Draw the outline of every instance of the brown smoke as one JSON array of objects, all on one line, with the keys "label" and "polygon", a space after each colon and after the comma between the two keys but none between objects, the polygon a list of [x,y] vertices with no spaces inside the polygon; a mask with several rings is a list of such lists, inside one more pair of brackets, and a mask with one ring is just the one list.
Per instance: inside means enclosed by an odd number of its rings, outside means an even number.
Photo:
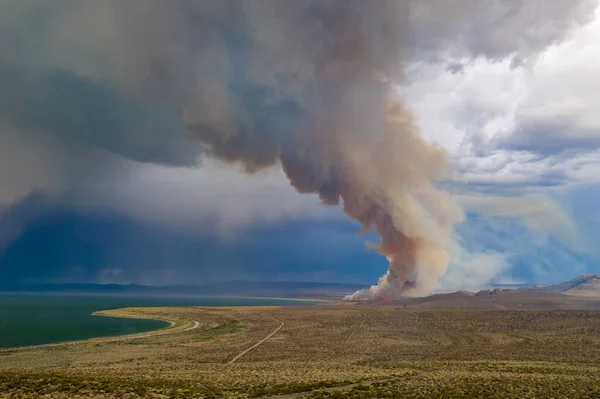
[{"label": "brown smoke", "polygon": [[[280,163],[298,193],[317,193],[324,204],[334,205],[343,202],[344,211],[365,229],[377,231],[382,243],[373,247],[390,260],[389,270],[376,287],[356,294],[352,298],[378,298],[429,292],[446,269],[452,226],[463,218],[462,212],[434,183],[444,177],[448,164],[444,153],[423,141],[408,110],[404,106],[394,86],[408,57],[433,60],[441,51],[455,57],[526,58],[564,37],[571,27],[587,20],[597,0],[546,0],[541,8],[539,0],[301,0],[63,0],[55,3],[36,0],[6,0],[0,3],[0,33],[11,40],[0,41],[0,85],[0,105],[0,126],[19,126],[18,134],[31,130],[33,140],[47,143],[48,132],[66,149],[93,147],[142,162],[161,162],[176,165],[193,165],[200,142],[205,152],[224,161],[241,164],[248,173]],[[140,123],[140,112],[130,119],[120,112],[129,109],[127,100],[180,116],[193,144],[184,141],[179,133],[162,127],[160,118]],[[37,186],[38,176],[46,176],[47,165],[19,164],[16,182]],[[56,185],[70,187],[72,178],[59,161]],[[86,101],[98,94],[108,102]],[[118,94],[117,106],[110,106],[113,94]],[[69,102],[60,101],[68,87]],[[98,128],[99,123],[110,121],[106,128]]]},{"label": "brown smoke", "polygon": [[[242,59],[246,90],[254,91],[251,101],[244,101],[245,92],[232,93],[217,85],[211,96],[185,112],[192,136],[208,144],[210,153],[222,159],[241,163],[249,172],[280,161],[294,188],[301,193],[317,193],[324,204],[335,205],[342,201],[346,214],[360,223],[365,231],[374,229],[383,240],[374,248],[390,260],[389,271],[376,288],[355,294],[355,298],[379,298],[426,292],[435,286],[436,279],[445,273],[448,260],[446,249],[453,224],[461,220],[462,212],[448,197],[433,186],[432,182],[443,177],[448,165],[445,154],[422,140],[410,114],[403,105],[391,82],[400,77],[402,62],[402,2],[381,1],[375,6],[364,2],[328,2],[298,3],[270,2],[253,3],[253,12],[248,13],[250,29],[255,35],[249,51],[253,56]],[[253,26],[253,14],[262,15],[268,12],[280,17],[271,21],[275,26]],[[305,42],[301,34],[312,27],[320,30],[315,37],[309,32]]]}]

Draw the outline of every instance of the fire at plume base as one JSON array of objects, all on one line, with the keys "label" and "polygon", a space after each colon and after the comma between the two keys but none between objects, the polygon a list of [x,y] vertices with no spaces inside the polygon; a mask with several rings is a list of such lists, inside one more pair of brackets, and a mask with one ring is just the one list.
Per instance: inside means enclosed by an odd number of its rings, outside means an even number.
[{"label": "fire at plume base", "polygon": [[389,271],[385,275],[381,277],[377,285],[372,285],[371,287],[356,291],[356,292],[350,295],[346,295],[343,299],[347,301],[355,301],[359,302],[368,301],[390,301],[410,297],[419,296],[425,294],[419,289],[419,285],[414,281],[401,281],[393,278]]}]

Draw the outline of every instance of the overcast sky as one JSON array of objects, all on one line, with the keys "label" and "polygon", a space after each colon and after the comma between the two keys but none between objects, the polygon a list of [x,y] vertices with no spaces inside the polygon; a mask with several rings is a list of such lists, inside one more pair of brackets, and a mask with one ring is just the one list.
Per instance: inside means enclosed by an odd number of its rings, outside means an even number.
[{"label": "overcast sky", "polygon": [[[320,97],[307,97],[306,88],[316,71],[304,75],[306,60],[250,23],[251,41],[234,28],[226,53],[209,39],[214,32],[206,27],[210,18],[234,25],[242,20],[267,24],[273,33],[287,26],[309,43],[320,40],[319,31],[294,16],[301,11],[267,0],[258,8],[231,1],[231,9],[215,7],[213,2],[141,1],[120,2],[11,0],[0,3],[0,140],[0,282],[81,282],[157,284],[198,283],[226,280],[290,280],[373,284],[387,271],[388,261],[364,244],[379,239],[373,231],[359,236],[360,225],[346,216],[341,205],[323,206],[317,194],[298,194],[269,146],[280,141],[271,139],[248,159],[215,134],[233,137],[226,119],[219,119],[220,134],[210,130],[190,139],[183,112],[193,104],[196,118],[221,118],[219,104],[243,101],[212,83],[221,75],[220,62],[250,42],[258,49],[268,48],[247,65],[260,71],[241,71],[246,82],[279,88],[270,79],[291,75],[281,92],[313,111]],[[398,14],[398,53],[403,65],[390,83],[413,116],[425,142],[448,153],[448,173],[434,184],[464,210],[464,218],[454,225],[448,247],[450,262],[438,289],[476,289],[495,282],[555,283],[588,272],[600,273],[600,196],[600,7],[593,0],[496,0],[485,3],[473,0],[404,1],[407,12]],[[255,109],[246,104],[244,117],[267,133],[298,124],[297,116],[286,108]],[[365,13],[365,27],[378,26],[377,13],[371,14],[366,1],[357,9]],[[275,70],[272,75],[258,73],[266,66]],[[330,12],[345,13],[344,6],[336,5]],[[244,148],[253,148],[255,141],[243,141]],[[368,45],[378,50],[379,41]]]}]

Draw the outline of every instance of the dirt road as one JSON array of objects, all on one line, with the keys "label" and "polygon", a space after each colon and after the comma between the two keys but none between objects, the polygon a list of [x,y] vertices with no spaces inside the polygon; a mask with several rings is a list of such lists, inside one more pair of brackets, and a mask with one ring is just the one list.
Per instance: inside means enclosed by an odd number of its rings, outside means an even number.
[{"label": "dirt road", "polygon": [[254,345],[240,353],[227,363],[228,364],[232,364],[234,363],[240,358],[250,351],[254,349],[262,344],[278,332],[285,324],[284,322],[271,316],[266,316],[273,320],[278,322],[281,323],[277,328],[263,339]]}]

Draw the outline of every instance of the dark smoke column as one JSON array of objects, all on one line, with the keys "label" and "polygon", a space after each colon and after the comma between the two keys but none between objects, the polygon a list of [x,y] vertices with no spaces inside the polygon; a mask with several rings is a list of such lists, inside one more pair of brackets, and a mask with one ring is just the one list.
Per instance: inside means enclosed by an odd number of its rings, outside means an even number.
[{"label": "dark smoke column", "polygon": [[[378,285],[356,293],[352,299],[372,299],[426,293],[435,286],[437,278],[445,273],[448,260],[447,247],[453,224],[462,219],[462,212],[447,196],[432,185],[433,181],[443,178],[448,166],[445,154],[422,140],[410,114],[404,107],[392,83],[401,75],[403,30],[407,2],[381,0],[376,2],[358,1],[316,1],[312,2],[268,1],[236,3],[233,14],[242,17],[224,36],[220,29],[213,31],[209,58],[203,62],[203,70],[212,72],[212,79],[199,91],[194,105],[186,108],[186,122],[193,137],[204,142],[212,155],[227,161],[241,163],[249,172],[280,162],[296,191],[303,193],[317,193],[325,204],[336,205],[342,200],[346,214],[360,223],[365,230],[376,230],[383,240],[375,249],[390,260],[390,268]],[[231,37],[239,38],[240,43],[231,43]]]},{"label": "dark smoke column", "polygon": [[[395,82],[401,80],[406,59],[430,61],[456,57],[468,61],[483,57],[493,61],[510,60],[514,66],[531,61],[549,46],[567,39],[569,32],[593,19],[599,0],[237,0],[63,0],[59,1],[1,0],[0,5],[0,33],[11,40],[0,40],[0,102],[11,106],[0,108],[0,213],[37,191],[58,201],[84,191],[100,177],[108,181],[131,166],[123,160],[195,167],[200,153],[241,165],[248,173],[275,165],[283,167],[297,192],[318,194],[325,205],[342,203],[347,215],[381,236],[381,243],[374,248],[391,261],[389,271],[374,288],[356,293],[352,298],[380,298],[429,292],[446,268],[453,224],[463,219],[462,211],[433,183],[443,178],[448,166],[445,154],[424,142],[396,91]],[[179,114],[193,143],[187,140],[176,120]]]}]

